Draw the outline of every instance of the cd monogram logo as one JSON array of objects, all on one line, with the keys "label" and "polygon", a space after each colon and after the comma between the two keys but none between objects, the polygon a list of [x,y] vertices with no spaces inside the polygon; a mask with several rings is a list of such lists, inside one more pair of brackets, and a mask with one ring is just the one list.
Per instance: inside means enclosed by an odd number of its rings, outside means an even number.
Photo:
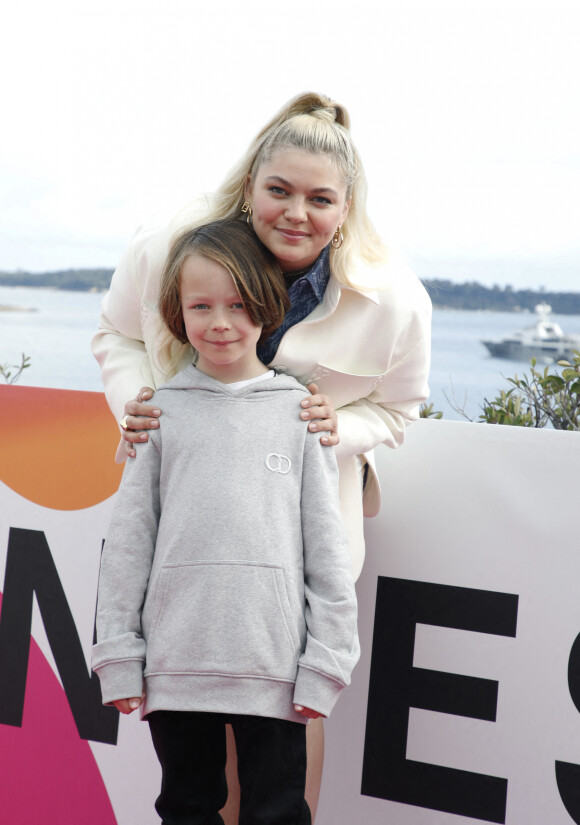
[{"label": "cd monogram logo", "polygon": [[275,453],[270,453],[266,458],[266,465],[269,470],[276,473],[286,474],[290,471],[291,465],[291,461],[289,457]]}]

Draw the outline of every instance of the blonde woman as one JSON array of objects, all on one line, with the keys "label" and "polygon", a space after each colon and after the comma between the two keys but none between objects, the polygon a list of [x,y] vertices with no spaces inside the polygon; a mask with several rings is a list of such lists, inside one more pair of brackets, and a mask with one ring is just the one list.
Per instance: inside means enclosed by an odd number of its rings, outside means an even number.
[{"label": "blonde woman", "polygon": [[[157,306],[160,277],[172,237],[188,229],[217,219],[237,217],[250,223],[259,239],[273,254],[285,278],[291,305],[283,323],[258,350],[263,363],[286,371],[310,387],[312,394],[297,412],[321,438],[322,444],[335,447],[338,464],[341,508],[347,532],[355,578],[360,572],[364,557],[363,516],[375,516],[380,506],[380,489],[373,468],[372,449],[381,443],[396,448],[403,440],[406,426],[418,416],[419,404],[428,396],[431,304],[418,278],[384,246],[366,214],[366,175],[350,134],[350,120],[346,108],[322,95],[307,92],[294,98],[261,130],[245,154],[216,191],[183,210],[167,225],[146,227],[139,230],[113,276],[110,290],[104,300],[100,325],[92,349],[101,366],[106,396],[115,417],[120,420],[124,440],[119,459],[132,452],[134,443],[148,439],[147,430],[163,426],[162,411],[146,403],[153,391],[193,359],[193,349],[164,334]],[[315,812],[321,768],[321,727],[317,722],[309,736],[309,804]]]}]

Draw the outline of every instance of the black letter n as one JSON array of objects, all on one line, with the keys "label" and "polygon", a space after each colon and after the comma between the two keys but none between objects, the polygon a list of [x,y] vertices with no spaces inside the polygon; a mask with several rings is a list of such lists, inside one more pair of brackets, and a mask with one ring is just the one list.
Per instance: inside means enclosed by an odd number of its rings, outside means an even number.
[{"label": "black letter n", "polygon": [[0,723],[21,727],[27,676],[33,606],[33,597],[35,593],[47,636],[79,734],[81,738],[112,744],[116,744],[119,716],[116,709],[102,706],[98,677],[89,675],[75,624],[44,533],[28,529],[10,528],[0,626]]}]

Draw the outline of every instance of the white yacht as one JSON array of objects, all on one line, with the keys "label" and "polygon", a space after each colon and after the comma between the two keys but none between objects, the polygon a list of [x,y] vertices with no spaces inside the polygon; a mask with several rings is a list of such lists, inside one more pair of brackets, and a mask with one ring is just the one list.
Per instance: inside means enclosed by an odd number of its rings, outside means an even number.
[{"label": "white yacht", "polygon": [[573,361],[575,351],[580,351],[580,334],[565,334],[558,323],[550,320],[551,307],[543,301],[535,307],[537,318],[535,323],[503,339],[487,340],[482,341],[493,357],[525,361],[535,358],[538,363],[551,364],[561,360]]}]

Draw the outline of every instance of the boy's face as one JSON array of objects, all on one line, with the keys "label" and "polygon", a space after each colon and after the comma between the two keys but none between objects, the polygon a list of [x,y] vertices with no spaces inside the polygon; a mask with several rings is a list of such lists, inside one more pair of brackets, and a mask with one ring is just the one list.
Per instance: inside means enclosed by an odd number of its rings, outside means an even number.
[{"label": "boy's face", "polygon": [[256,354],[256,346],[261,334],[261,327],[255,325],[249,316],[228,270],[216,261],[195,253],[186,258],[181,268],[180,293],[184,322],[188,339],[199,354],[197,366],[202,372],[226,383],[256,377],[265,371]]}]

